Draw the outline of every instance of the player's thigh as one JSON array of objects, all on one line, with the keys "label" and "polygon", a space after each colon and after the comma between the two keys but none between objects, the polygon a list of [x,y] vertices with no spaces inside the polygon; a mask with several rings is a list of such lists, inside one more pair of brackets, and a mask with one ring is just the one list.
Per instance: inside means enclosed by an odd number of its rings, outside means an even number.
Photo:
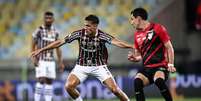
[{"label": "player's thigh", "polygon": [[93,68],[94,70],[89,74],[93,76],[94,76],[98,79],[103,83],[103,81],[104,81],[109,78],[112,78],[113,80],[113,77],[111,73],[107,67],[106,65],[102,66],[98,66]]},{"label": "player's thigh", "polygon": [[46,77],[46,71],[47,73],[46,69],[47,65],[46,67],[47,64],[43,61],[39,61],[39,63],[38,67],[35,68],[36,74],[36,78],[42,78]]},{"label": "player's thigh", "polygon": [[88,68],[83,66],[76,65],[71,72],[68,77],[67,80],[68,82],[68,79],[71,80],[71,78],[75,78],[77,80],[78,78],[79,82],[79,83],[84,81],[88,76],[87,71],[88,73]]},{"label": "player's thigh", "polygon": [[103,81],[103,83],[106,87],[112,91],[117,91],[119,88],[115,81],[112,77],[108,78],[107,79]]},{"label": "player's thigh", "polygon": [[68,87],[76,87],[79,83],[80,85],[80,80],[79,79],[76,75],[72,74],[69,74],[68,78],[67,78],[65,86]]},{"label": "player's thigh", "polygon": [[156,71],[154,75],[154,81],[159,78],[161,78],[165,80],[165,75],[164,71]]},{"label": "player's thigh", "polygon": [[51,79],[55,79],[56,77],[56,65],[54,61],[50,61],[52,62],[47,62],[47,68],[46,66],[47,70],[46,68],[47,71],[46,72],[47,78]]},{"label": "player's thigh", "polygon": [[142,80],[145,87],[146,86],[150,84],[149,78],[148,80],[148,76],[147,78],[144,74],[140,73],[137,73],[135,77],[135,79],[138,78]]}]

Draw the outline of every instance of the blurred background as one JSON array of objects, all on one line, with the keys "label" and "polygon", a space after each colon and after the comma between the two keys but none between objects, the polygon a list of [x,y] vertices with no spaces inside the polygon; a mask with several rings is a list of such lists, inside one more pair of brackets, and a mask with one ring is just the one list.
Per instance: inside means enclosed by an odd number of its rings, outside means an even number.
[{"label": "blurred background", "polygon": [[[133,36],[134,31],[129,22],[130,14],[131,10],[137,7],[143,7],[149,12],[149,20],[158,23],[160,23],[166,27],[171,37],[171,39],[175,52],[175,65],[177,69],[177,74],[170,75],[169,86],[173,88],[173,94],[176,90],[175,98],[181,99],[197,97],[201,97],[201,0],[0,0],[0,101],[11,101],[9,100],[2,100],[9,96],[13,97],[15,101],[31,101],[33,98],[35,80],[35,72],[34,67],[29,58],[31,46],[31,36],[34,30],[39,26],[43,24],[43,13],[46,11],[53,11],[56,19],[54,25],[60,30],[60,38],[62,38],[73,31],[83,27],[84,17],[90,14],[94,14],[98,16],[100,20],[100,24],[99,26],[102,30],[111,34],[114,36],[127,42],[133,44]],[[132,77],[136,74],[137,70],[141,67],[141,63],[132,63],[127,60],[127,54],[129,50],[117,48],[117,47],[108,45],[109,53],[109,66],[112,73],[115,77],[119,86],[131,97],[134,97]],[[57,73],[57,79],[54,83],[54,97],[55,101],[59,101],[70,98],[63,88],[66,77],[73,67],[78,54],[78,47],[77,42],[72,42],[74,43],[62,46],[62,51],[66,69],[64,73]],[[99,81],[89,78],[77,88],[80,90],[82,96],[88,99],[113,99],[114,95],[109,92],[101,85]],[[147,97],[161,97],[156,87],[149,87],[145,88]],[[153,88],[157,92],[153,93]]]}]

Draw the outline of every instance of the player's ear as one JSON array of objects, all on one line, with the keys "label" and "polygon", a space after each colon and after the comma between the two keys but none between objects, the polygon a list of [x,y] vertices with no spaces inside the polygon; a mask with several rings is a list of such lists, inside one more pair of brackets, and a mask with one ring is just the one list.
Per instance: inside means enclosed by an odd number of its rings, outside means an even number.
[{"label": "player's ear", "polygon": [[94,24],[94,27],[98,27],[98,24]]},{"label": "player's ear", "polygon": [[55,20],[54,16],[52,19],[53,23]]}]

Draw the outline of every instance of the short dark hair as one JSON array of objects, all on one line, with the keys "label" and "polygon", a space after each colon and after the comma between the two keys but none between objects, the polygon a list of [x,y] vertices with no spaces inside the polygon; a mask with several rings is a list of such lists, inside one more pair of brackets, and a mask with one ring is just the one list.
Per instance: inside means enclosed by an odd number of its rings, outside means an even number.
[{"label": "short dark hair", "polygon": [[93,14],[89,15],[86,17],[85,18],[86,21],[91,21],[93,25],[94,24],[99,24],[99,18],[95,15],[91,15]]},{"label": "short dark hair", "polygon": [[49,11],[46,11],[44,14],[44,16],[54,16],[53,12]]},{"label": "short dark hair", "polygon": [[148,19],[148,15],[147,11],[143,8],[137,8],[133,10],[132,9],[131,14],[135,17],[140,16],[143,20],[147,20]]}]

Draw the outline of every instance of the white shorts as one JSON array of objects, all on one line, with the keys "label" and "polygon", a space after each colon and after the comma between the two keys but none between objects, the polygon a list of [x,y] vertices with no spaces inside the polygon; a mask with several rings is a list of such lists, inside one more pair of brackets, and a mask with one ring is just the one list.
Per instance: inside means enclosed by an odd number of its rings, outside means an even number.
[{"label": "white shorts", "polygon": [[56,66],[55,61],[39,61],[38,67],[36,67],[35,71],[36,69],[36,78],[43,77],[52,78],[50,79],[55,79],[56,77]]},{"label": "white shorts", "polygon": [[109,70],[108,69],[106,65],[98,66],[84,66],[76,65],[72,71],[71,74],[73,74],[78,77],[78,80],[79,78],[80,82],[83,82],[88,76],[89,75],[93,76],[100,80],[102,82],[111,77],[113,80],[113,77]]}]

